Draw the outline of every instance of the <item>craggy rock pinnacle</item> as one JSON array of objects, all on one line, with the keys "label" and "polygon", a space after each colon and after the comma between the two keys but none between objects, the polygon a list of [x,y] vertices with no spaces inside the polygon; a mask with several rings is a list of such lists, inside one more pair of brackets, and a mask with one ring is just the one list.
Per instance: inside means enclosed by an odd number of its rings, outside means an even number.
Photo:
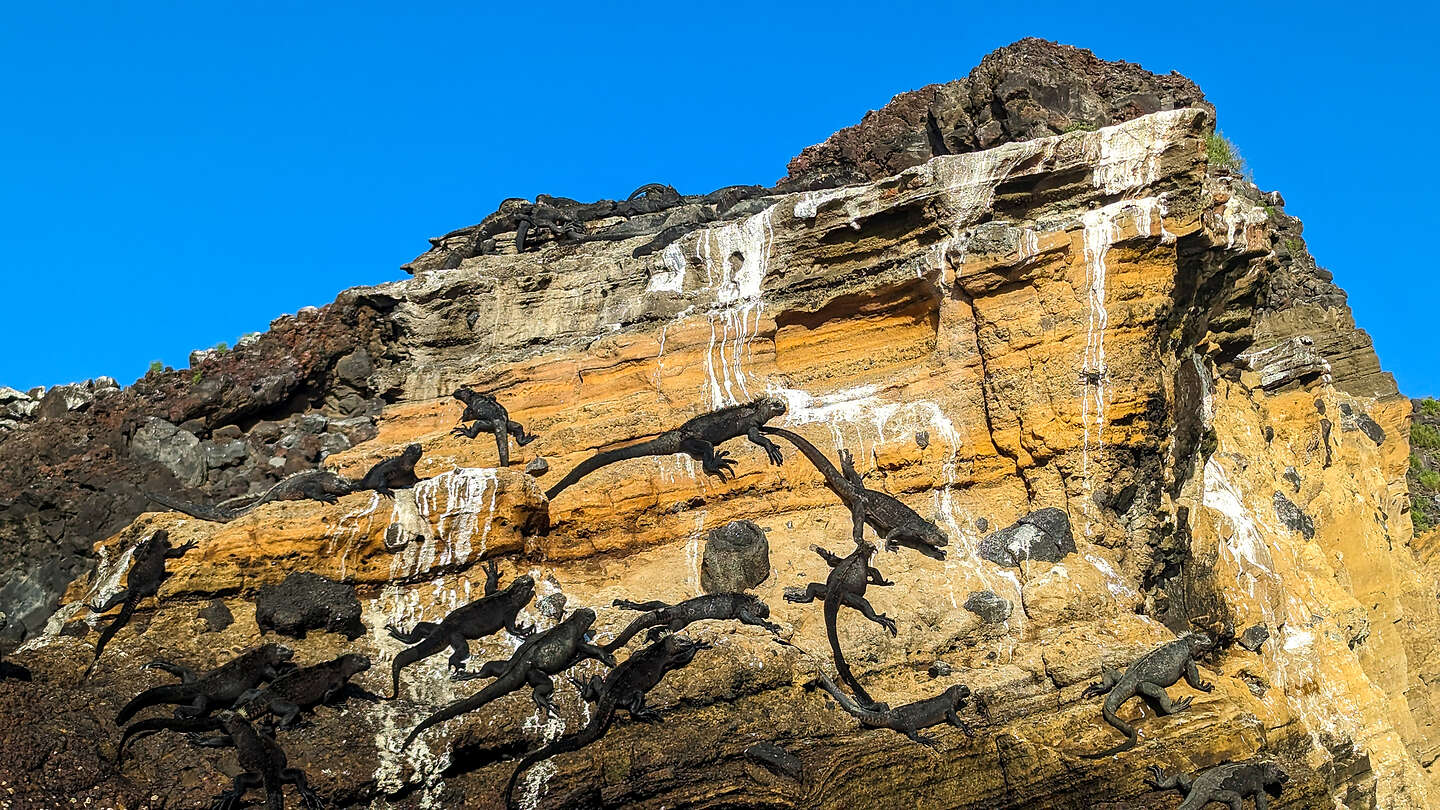
[{"label": "craggy rock pinnacle", "polygon": [[701,589],[707,593],[744,591],[762,583],[771,573],[769,544],[764,530],[751,521],[741,520],[710,530],[706,537],[701,566]]},{"label": "craggy rock pinnacle", "polygon": [[965,78],[899,94],[879,110],[869,112],[859,124],[840,130],[822,143],[805,149],[789,163],[789,174],[776,188],[785,191],[816,189],[876,180],[922,163],[935,156],[989,149],[1002,143],[1028,140],[1111,125],[1163,110],[1197,106],[1215,114],[1197,85],[1176,73],[1159,77],[1132,63],[1101,61],[1091,51],[1028,37],[990,54]]}]

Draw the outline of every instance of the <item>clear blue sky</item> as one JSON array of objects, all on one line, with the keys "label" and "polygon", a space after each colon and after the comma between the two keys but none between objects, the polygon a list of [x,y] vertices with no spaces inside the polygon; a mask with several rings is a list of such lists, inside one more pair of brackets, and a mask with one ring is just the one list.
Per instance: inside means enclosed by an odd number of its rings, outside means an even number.
[{"label": "clear blue sky", "polygon": [[1417,3],[1390,17],[1379,4],[1208,3],[1193,7],[1114,3],[676,3],[466,2],[414,12],[390,3],[8,3],[0,33],[6,112],[0,119],[0,261],[9,295],[0,327],[0,383],[22,388],[110,374],[128,385],[155,359],[182,368],[190,351],[263,329],[279,314],[329,302],[342,288],[404,277],[398,266],[427,247],[426,238],[480,220],[504,197],[549,192],[583,199],[622,196],[642,182],[667,181],[686,193],[779,179],[789,157],[905,90],[965,75],[986,52],[1028,35],[1057,40],[1163,72],[1177,70],[1196,80],[1219,109],[1221,127],[1240,147],[1262,188],[1282,190],[1316,255],[1348,292],[1359,323],[1375,337],[1383,363],[1409,395],[1440,395],[1432,337],[1440,286],[1423,241],[1437,232],[1436,163],[1429,144],[1437,131],[1437,12]]}]

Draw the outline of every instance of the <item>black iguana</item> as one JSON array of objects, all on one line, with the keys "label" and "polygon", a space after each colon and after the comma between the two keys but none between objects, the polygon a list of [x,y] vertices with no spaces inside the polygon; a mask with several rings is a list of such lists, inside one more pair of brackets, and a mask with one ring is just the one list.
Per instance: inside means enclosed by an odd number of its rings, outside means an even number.
[{"label": "black iguana", "polygon": [[213,506],[189,503],[160,493],[145,492],[147,498],[169,509],[212,522],[229,522],[249,513],[265,503],[284,500],[314,500],[333,504],[342,496],[361,491],[374,491],[387,496],[393,496],[392,489],[412,486],[419,481],[413,470],[422,453],[421,444],[409,444],[401,455],[383,460],[375,465],[358,481],[352,481],[332,471],[324,469],[303,471],[287,477],[259,496],[243,496],[225,501]]},{"label": "black iguana", "polygon": [[818,682],[839,704],[845,711],[860,721],[862,726],[873,728],[888,728],[900,732],[915,742],[932,747],[937,743],[936,738],[918,733],[922,729],[948,722],[959,728],[969,737],[974,735],[957,713],[971,694],[971,689],[961,684],[953,685],[937,696],[892,708],[881,702],[867,709],[856,704],[827,676],[821,673]]},{"label": "black iguana", "polygon": [[510,420],[507,409],[497,401],[493,395],[476,392],[463,385],[451,395],[466,406],[460,418],[462,422],[471,421],[470,426],[453,428],[451,434],[473,439],[483,431],[493,435],[497,444],[499,467],[504,468],[509,466],[509,438],[513,436],[517,445],[523,447],[536,439],[536,435],[528,434],[520,423]]},{"label": "black iguana", "polygon": [[97,642],[94,658],[84,674],[87,678],[99,659],[106,645],[122,627],[129,622],[140,602],[143,598],[156,596],[160,587],[169,576],[164,566],[168,560],[179,558],[198,545],[192,541],[177,547],[170,547],[168,530],[160,529],[139,543],[132,554],[132,563],[126,577],[126,587],[118,591],[100,606],[89,606],[93,612],[104,613],[119,604],[124,604],[116,617],[101,633]]},{"label": "black iguana", "polygon": [[767,421],[787,412],[785,401],[775,397],[764,397],[747,404],[727,407],[689,419],[677,429],[666,431],[652,439],[628,446],[600,452],[579,464],[545,494],[551,501],[561,492],[594,470],[627,459],[684,453],[701,462],[704,473],[724,479],[736,462],[716,446],[731,439],[745,437],[765,450],[770,461],[778,465],[784,461],[778,446],[759,431]]},{"label": "black iguana", "polygon": [[557,714],[549,698],[554,689],[552,676],[573,666],[585,658],[595,658],[613,667],[617,664],[611,654],[585,640],[597,614],[591,609],[581,607],[553,628],[533,636],[522,643],[508,661],[489,661],[472,677],[496,679],[474,695],[456,701],[426,718],[411,731],[400,750],[404,751],[422,733],[430,727],[478,709],[528,684],[533,688],[532,696],[537,705],[550,714]]},{"label": "black iguana", "polygon": [[780,626],[766,620],[770,614],[768,606],[755,595],[733,592],[702,595],[673,605],[658,601],[640,602],[616,599],[613,606],[646,612],[632,621],[620,634],[604,646],[605,650],[613,651],[622,647],[639,632],[648,628],[647,640],[653,642],[664,632],[677,633],[693,622],[705,619],[738,620],[742,623],[761,627],[773,633],[779,633]]},{"label": "black iguana", "polygon": [[[933,523],[925,519],[897,498],[883,492],[867,488],[862,485],[857,490],[863,497],[866,522],[886,544],[887,550],[893,550],[899,545],[905,545],[937,559],[944,559],[946,554],[943,548],[948,545],[948,536]],[[828,487],[848,506],[856,495],[857,488],[850,483],[848,470],[853,468],[853,461],[848,450],[841,450],[840,454],[843,470],[837,468],[810,442],[798,434],[779,428],[766,426],[761,428],[761,432],[779,436],[791,442],[821,473]]]},{"label": "black iguana", "polygon": [[1096,759],[1133,748],[1138,742],[1138,730],[1119,718],[1117,712],[1132,697],[1140,696],[1161,715],[1174,714],[1187,708],[1194,698],[1188,696],[1173,702],[1164,688],[1174,685],[1183,677],[1190,686],[1202,692],[1211,692],[1213,685],[1202,680],[1195,662],[1197,656],[1213,647],[1213,642],[1202,633],[1187,633],[1174,640],[1166,643],[1140,657],[1121,674],[1108,667],[1103,667],[1103,682],[1089,685],[1081,694],[1084,699],[1107,693],[1102,710],[1103,720],[1127,735],[1127,741],[1100,753],[1083,755],[1086,759]]},{"label": "black iguana", "polygon": [[660,722],[660,716],[645,705],[646,693],[660,683],[667,673],[688,665],[698,651],[708,647],[681,636],[671,635],[640,650],[609,672],[605,678],[593,675],[588,683],[575,682],[582,690],[582,698],[597,705],[586,726],[574,734],[562,737],[523,757],[511,776],[504,793],[506,807],[513,807],[513,790],[521,774],[532,766],[554,755],[577,751],[601,739],[613,724],[617,710],[625,709],[632,719],[644,722]]},{"label": "black iguana", "polygon": [[527,638],[534,630],[517,624],[517,616],[533,597],[535,586],[533,578],[528,575],[517,576],[505,590],[497,592],[499,577],[498,569],[493,559],[485,564],[486,578],[484,596],[452,611],[439,623],[419,622],[408,633],[388,624],[386,629],[392,637],[411,646],[397,654],[392,665],[392,699],[398,697],[400,673],[404,668],[439,652],[448,645],[453,651],[448,664],[457,673],[462,672],[469,655],[468,641],[483,638],[505,629],[518,638]]},{"label": "black iguana", "polygon": [[1272,762],[1243,762],[1222,764],[1208,769],[1193,778],[1183,775],[1170,775],[1157,765],[1149,766],[1154,787],[1164,790],[1177,789],[1186,797],[1176,810],[1200,810],[1212,803],[1228,804],[1232,810],[1241,810],[1244,798],[1254,797],[1256,810],[1267,810],[1269,805],[1267,795],[1278,798],[1289,779],[1288,775]]},{"label": "black iguana", "polygon": [[188,669],[163,661],[152,662],[145,667],[159,669],[181,676],[181,683],[164,685],[145,690],[127,703],[116,716],[116,725],[122,725],[143,708],[164,704],[183,705],[182,714],[201,715],[214,708],[230,706],[244,694],[261,683],[277,678],[294,653],[281,644],[268,643],[247,651],[234,659],[199,677]]}]

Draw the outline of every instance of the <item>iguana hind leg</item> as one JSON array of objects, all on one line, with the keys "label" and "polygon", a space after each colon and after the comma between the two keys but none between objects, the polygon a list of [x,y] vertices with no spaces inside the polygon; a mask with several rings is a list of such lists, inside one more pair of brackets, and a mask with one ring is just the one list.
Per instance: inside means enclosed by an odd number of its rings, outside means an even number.
[{"label": "iguana hind leg", "polygon": [[803,589],[787,587],[784,592],[785,600],[794,603],[808,604],[817,600],[823,601],[827,594],[827,585],[820,583],[810,583]]},{"label": "iguana hind leg", "polygon": [[725,451],[716,449],[711,442],[697,438],[688,438],[682,440],[679,445],[681,451],[702,463],[702,470],[708,475],[719,477],[724,482],[727,472],[733,479],[734,475],[733,468],[737,462]]},{"label": "iguana hind leg", "polygon": [[470,652],[466,638],[460,633],[453,633],[449,639],[449,644],[453,652],[448,661],[449,667],[454,670],[464,670],[466,662],[470,656]]},{"label": "iguana hind leg", "polygon": [[526,676],[526,680],[532,687],[532,698],[538,707],[544,711],[550,716],[559,717],[559,713],[550,698],[554,690],[553,680],[543,672],[537,669],[531,669]]},{"label": "iguana hind leg", "polygon": [[315,792],[310,788],[303,772],[296,768],[287,768],[278,772],[282,783],[294,784],[306,806],[307,810],[320,810],[323,806]]},{"label": "iguana hind leg", "polygon": [[896,622],[883,614],[877,614],[867,600],[857,594],[847,593],[842,600],[843,604],[859,611],[865,618],[882,626],[893,636],[899,635]]}]

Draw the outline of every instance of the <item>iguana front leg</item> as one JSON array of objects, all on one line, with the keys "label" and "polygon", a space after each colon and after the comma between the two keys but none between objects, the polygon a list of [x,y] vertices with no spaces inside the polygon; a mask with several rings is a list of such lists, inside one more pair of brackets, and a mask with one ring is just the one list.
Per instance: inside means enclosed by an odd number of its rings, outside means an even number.
[{"label": "iguana front leg", "polygon": [[959,716],[953,707],[946,712],[946,719],[950,724],[960,729],[968,737],[973,738],[975,735],[969,726]]},{"label": "iguana front leg", "polygon": [[177,559],[183,556],[185,553],[198,547],[198,543],[192,540],[180,546],[168,550],[164,555],[166,559]]},{"label": "iguana front leg", "polygon": [[794,603],[808,604],[818,599],[823,601],[826,597],[828,590],[826,585],[821,583],[810,583],[805,589],[787,587],[784,592],[784,600]]},{"label": "iguana front leg", "polygon": [[757,617],[744,610],[739,610],[736,617],[744,624],[761,627],[772,633],[779,633],[781,629],[779,625],[762,618]]},{"label": "iguana front leg", "polygon": [[[1180,777],[1169,773],[1159,766],[1153,764],[1148,766],[1151,776],[1149,781],[1155,788],[1163,790],[1175,789],[1180,787]],[[1181,788],[1183,792],[1188,793],[1188,789]]]},{"label": "iguana front leg", "polygon": [[1199,691],[1209,693],[1214,689],[1213,684],[1204,681],[1201,677],[1194,659],[1187,661],[1184,674],[1185,679],[1188,684]]},{"label": "iguana front leg", "polygon": [[775,465],[783,465],[783,454],[776,443],[761,433],[758,426],[752,426],[747,433],[748,440],[764,449],[770,462]]},{"label": "iguana front leg", "polygon": [[617,661],[610,652],[598,646],[583,641],[578,644],[578,651],[582,658],[590,658],[598,660],[613,668],[618,666]]},{"label": "iguana front leg", "polygon": [[875,568],[867,566],[866,572],[868,582],[877,586],[891,586],[895,584],[893,581],[885,580],[882,574]]},{"label": "iguana front leg", "polygon": [[182,665],[178,665],[162,659],[157,659],[142,666],[141,670],[158,669],[180,678],[182,684],[193,683],[197,678],[196,672]]},{"label": "iguana front leg", "polygon": [[499,574],[497,562],[493,559],[484,562],[482,565],[485,575],[484,592],[485,597],[492,595],[498,590],[499,582]]},{"label": "iguana front leg", "polygon": [[837,566],[845,559],[838,556],[824,548],[817,545],[812,547],[815,552],[824,559],[831,569]]}]

